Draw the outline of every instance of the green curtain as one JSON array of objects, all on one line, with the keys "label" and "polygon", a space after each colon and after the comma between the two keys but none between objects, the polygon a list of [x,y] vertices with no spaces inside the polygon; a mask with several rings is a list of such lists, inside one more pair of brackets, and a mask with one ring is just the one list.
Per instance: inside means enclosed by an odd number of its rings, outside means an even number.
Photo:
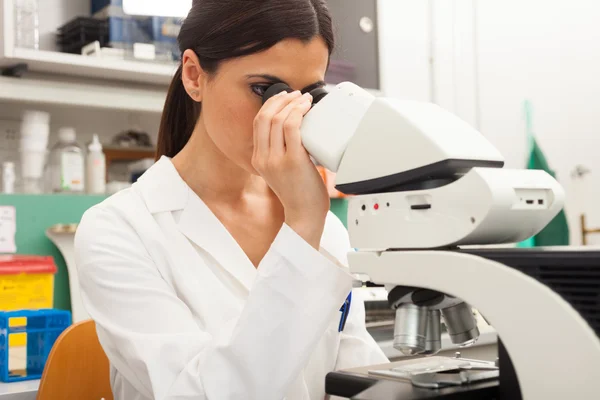
[{"label": "green curtain", "polygon": [[[563,209],[543,230],[528,241],[521,244],[522,247],[535,246],[554,246],[569,245],[569,230],[566,215]],[[539,146],[537,141],[533,133],[532,124],[532,109],[530,101],[525,101],[525,109],[528,141],[530,148],[529,158],[527,166],[528,169],[533,169],[544,170],[555,178],[555,173],[550,167],[546,158]]]}]

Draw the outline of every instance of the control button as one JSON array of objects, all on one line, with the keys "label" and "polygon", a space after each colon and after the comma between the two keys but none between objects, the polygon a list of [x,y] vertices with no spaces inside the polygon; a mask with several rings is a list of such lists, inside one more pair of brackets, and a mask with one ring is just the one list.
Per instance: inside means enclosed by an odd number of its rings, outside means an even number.
[{"label": "control button", "polygon": [[420,204],[418,205],[412,205],[411,208],[413,210],[424,210],[431,209],[431,204]]}]

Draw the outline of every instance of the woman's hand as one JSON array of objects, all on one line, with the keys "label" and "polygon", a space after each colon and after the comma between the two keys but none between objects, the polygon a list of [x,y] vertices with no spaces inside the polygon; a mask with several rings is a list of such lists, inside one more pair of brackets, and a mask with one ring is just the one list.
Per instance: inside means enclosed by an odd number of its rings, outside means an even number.
[{"label": "woman's hand", "polygon": [[314,248],[319,249],[321,236],[323,232],[325,220],[329,206],[329,198],[325,184],[301,142],[300,128],[303,117],[311,109],[312,97],[308,93],[303,95],[297,91],[292,93],[283,92],[270,98],[263,106],[254,120],[254,148],[252,164],[256,171],[260,174],[282,203],[285,213],[285,222]]}]

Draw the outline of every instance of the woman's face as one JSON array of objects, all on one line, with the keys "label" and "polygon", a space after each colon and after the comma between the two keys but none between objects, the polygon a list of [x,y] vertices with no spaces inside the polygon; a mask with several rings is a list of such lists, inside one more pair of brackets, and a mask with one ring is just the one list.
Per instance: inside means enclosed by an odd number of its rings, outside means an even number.
[{"label": "woman's face", "polygon": [[233,162],[248,172],[256,173],[251,164],[253,149],[253,121],[262,105],[262,96],[268,87],[274,83],[283,82],[295,90],[309,91],[325,85],[324,78],[328,63],[329,55],[328,48],[320,36],[308,42],[292,39],[283,40],[271,48],[263,52],[225,61],[219,67],[215,75],[208,77],[201,77],[200,91],[202,107],[200,120],[217,149]]}]

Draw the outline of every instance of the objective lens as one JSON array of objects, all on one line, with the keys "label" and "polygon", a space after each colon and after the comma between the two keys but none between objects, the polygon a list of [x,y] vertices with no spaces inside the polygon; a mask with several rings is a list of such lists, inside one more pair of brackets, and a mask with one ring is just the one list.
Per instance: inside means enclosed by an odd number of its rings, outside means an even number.
[{"label": "objective lens", "polygon": [[451,307],[442,310],[441,312],[444,318],[452,343],[465,347],[474,344],[478,339],[480,334],[476,320],[473,314],[472,309],[469,305],[463,302]]},{"label": "objective lens", "polygon": [[398,350],[404,354],[409,356],[418,354],[424,351],[426,346],[427,308],[418,306],[411,304],[403,304],[396,311],[394,338],[394,348]]},{"label": "objective lens", "polygon": [[426,336],[425,351],[421,354],[428,355],[433,355],[438,353],[441,349],[441,314],[439,310],[428,310],[427,323]]}]

